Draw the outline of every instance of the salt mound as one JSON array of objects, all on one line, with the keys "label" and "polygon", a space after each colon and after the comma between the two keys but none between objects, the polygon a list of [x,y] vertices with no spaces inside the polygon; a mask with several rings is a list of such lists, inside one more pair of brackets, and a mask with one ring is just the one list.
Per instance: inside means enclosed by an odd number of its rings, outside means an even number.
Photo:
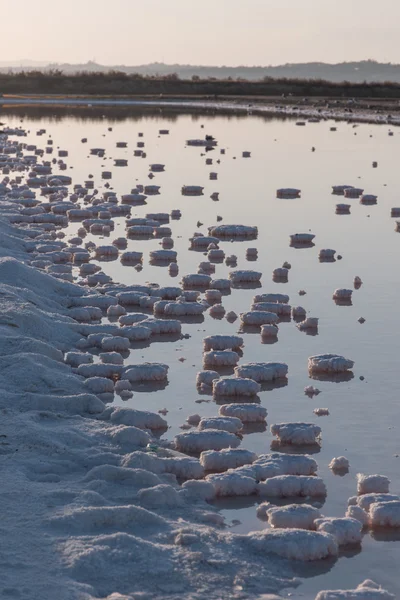
[{"label": "salt mound", "polygon": [[181,433],[175,436],[174,440],[177,450],[184,452],[199,453],[208,450],[220,450],[231,447],[235,448],[240,445],[240,439],[235,435],[226,431],[208,429],[204,431],[191,431]]},{"label": "salt mound", "polygon": [[347,359],[342,356],[334,354],[322,354],[309,357],[308,362],[308,367],[311,372],[334,373],[341,373],[346,371],[350,369],[354,366],[354,361]]},{"label": "salt mound", "polygon": [[314,600],[394,600],[394,596],[370,580],[366,580],[353,590],[332,590],[320,591]]},{"label": "salt mound", "polygon": [[377,493],[389,493],[389,488],[390,480],[386,476],[378,475],[365,475],[360,473],[356,475],[357,481],[357,491],[360,495],[364,494]]},{"label": "salt mound", "polygon": [[371,527],[391,527],[400,528],[400,501],[390,501],[388,502],[382,502],[372,503],[369,508],[369,520]]},{"label": "salt mound", "polygon": [[220,451],[215,451],[211,450],[202,452],[200,456],[200,462],[206,471],[215,471],[220,472],[235,468],[252,463],[257,459],[257,455],[250,451],[243,449],[223,449]]},{"label": "salt mound", "polygon": [[362,525],[358,520],[347,517],[343,518],[328,518],[324,517],[316,520],[315,523],[317,530],[333,535],[336,539],[339,546],[351,544],[360,544],[362,537],[361,533]]},{"label": "salt mound", "polygon": [[258,553],[273,554],[289,559],[304,561],[310,561],[323,559],[329,557],[336,557],[338,553],[338,546],[334,537],[329,534],[309,531],[303,529],[275,530],[270,529],[259,532],[250,532],[247,537],[250,547],[254,548]]},{"label": "salt mound", "polygon": [[220,406],[219,411],[220,416],[226,416],[235,417],[239,419],[243,422],[264,422],[266,418],[267,414],[267,409],[257,404],[227,404]]},{"label": "salt mound", "polygon": [[256,493],[257,485],[255,480],[240,473],[233,471],[228,471],[225,473],[207,476],[206,480],[213,485],[217,496],[248,496]]},{"label": "salt mound", "polygon": [[218,351],[225,350],[235,350],[243,346],[243,338],[238,336],[232,335],[213,335],[203,338],[203,345],[204,351],[214,350]]},{"label": "salt mound", "polygon": [[298,446],[317,443],[319,437],[321,433],[321,428],[318,426],[311,423],[305,423],[300,422],[296,423],[289,423],[275,424],[271,425],[271,433],[278,437],[279,441],[284,444],[289,444],[298,445]]},{"label": "salt mound", "polygon": [[272,362],[268,363],[249,363],[241,365],[235,368],[235,375],[238,377],[251,379],[258,382],[267,382],[286,377],[288,372],[288,366],[284,363],[275,363]]},{"label": "salt mound", "polygon": [[205,418],[203,417],[200,421],[198,427],[199,431],[210,429],[215,429],[220,430],[227,431],[231,433],[236,433],[242,429],[242,422],[240,419],[233,417],[219,417]]},{"label": "salt mound", "polygon": [[119,407],[114,407],[109,419],[115,424],[133,426],[142,429],[154,429],[154,430],[167,428],[167,423],[160,415],[146,411]]},{"label": "salt mound", "polygon": [[320,517],[321,515],[320,511],[315,507],[305,504],[292,504],[281,507],[272,505],[268,503],[262,503],[257,510],[257,516],[266,516],[272,528],[291,528],[312,530],[315,529],[314,521]]},{"label": "salt mound", "polygon": [[260,384],[250,379],[237,377],[235,378],[230,378],[226,377],[217,380],[213,380],[212,385],[213,394],[216,396],[249,396],[247,397],[255,396],[261,389]]},{"label": "salt mound", "polygon": [[259,495],[273,497],[317,497],[326,495],[326,488],[322,479],[318,477],[287,475],[278,475],[258,484],[257,489]]}]

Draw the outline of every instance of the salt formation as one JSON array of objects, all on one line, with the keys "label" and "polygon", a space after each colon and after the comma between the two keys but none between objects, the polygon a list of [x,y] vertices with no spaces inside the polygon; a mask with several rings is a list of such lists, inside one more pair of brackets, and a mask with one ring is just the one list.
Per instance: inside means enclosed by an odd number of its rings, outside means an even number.
[{"label": "salt formation", "polygon": [[243,338],[235,335],[230,336],[226,335],[213,335],[207,337],[203,339],[203,345],[204,351],[215,350],[219,351],[224,350],[237,350],[243,346]]},{"label": "salt formation", "polygon": [[347,517],[341,518],[324,518],[315,519],[315,524],[317,531],[328,533],[334,536],[339,546],[354,544],[360,544],[362,538],[361,533],[362,529],[362,525],[358,520]]},{"label": "salt formation", "polygon": [[277,198],[296,198],[300,197],[301,190],[294,188],[281,188],[276,191]]},{"label": "salt formation", "polygon": [[253,311],[263,311],[272,312],[280,316],[290,316],[291,312],[291,308],[290,305],[276,302],[253,302],[251,309]]},{"label": "salt formation", "polygon": [[322,354],[309,357],[308,362],[308,369],[313,373],[342,373],[347,371],[354,366],[354,362],[339,355],[331,354]]},{"label": "salt formation", "polygon": [[213,417],[205,418],[203,417],[198,424],[198,428],[200,431],[210,429],[215,429],[220,430],[227,431],[231,433],[236,433],[242,429],[242,422],[240,419],[233,417]]},{"label": "salt formation", "polygon": [[290,235],[290,238],[291,244],[310,244],[316,236],[314,234],[302,233],[298,233]]},{"label": "salt formation", "polygon": [[389,493],[389,488],[390,480],[386,476],[380,475],[365,475],[360,473],[356,475],[357,479],[357,493],[361,495],[363,494],[378,493]]},{"label": "salt formation", "polygon": [[199,453],[208,450],[221,450],[225,448],[235,448],[240,445],[240,439],[234,434],[220,430],[207,429],[203,431],[193,431],[181,433],[175,436],[174,440],[176,449],[182,452]]},{"label": "salt formation", "polygon": [[284,363],[274,363],[250,363],[241,365],[235,368],[235,375],[238,377],[251,379],[259,383],[272,381],[277,379],[286,378],[288,371],[288,366]]},{"label": "salt formation", "polygon": [[272,324],[261,325],[261,337],[264,338],[276,338],[279,330],[277,326]]},{"label": "salt formation", "polygon": [[372,528],[381,527],[387,527],[400,528],[400,501],[390,501],[388,502],[382,502],[372,503],[369,508],[369,522]]},{"label": "salt formation", "polygon": [[204,366],[215,366],[219,367],[226,366],[235,366],[239,361],[240,357],[236,352],[228,350],[224,350],[222,351],[211,351],[203,353],[203,362]]},{"label": "salt formation", "polygon": [[240,316],[243,325],[258,326],[269,324],[275,324],[278,320],[278,316],[274,313],[266,311],[249,311],[251,312],[241,313]]},{"label": "salt formation", "polygon": [[342,456],[341,457],[333,458],[329,464],[329,468],[333,471],[348,471],[349,467],[349,463],[348,459]]},{"label": "salt formation", "polygon": [[196,382],[197,387],[201,387],[203,385],[208,386],[212,386],[214,380],[218,380],[220,377],[218,373],[215,371],[208,370],[204,371],[201,371],[197,373]]},{"label": "salt formation", "polygon": [[318,426],[311,423],[305,423],[300,422],[296,423],[289,423],[275,424],[271,425],[271,433],[278,437],[280,443],[285,444],[289,444],[297,446],[306,445],[312,445],[318,442],[321,432],[321,428]]},{"label": "salt formation", "polygon": [[208,230],[210,236],[214,236],[218,238],[233,238],[237,237],[246,238],[256,238],[258,234],[258,228],[253,226],[235,225],[229,225],[221,225],[209,227]]},{"label": "salt formation", "polygon": [[257,486],[258,495],[270,497],[321,497],[326,495],[326,488],[322,479],[318,477],[301,476],[291,475],[281,475],[272,477],[264,482],[259,483]]},{"label": "salt formation", "polygon": [[233,283],[252,282],[259,282],[263,273],[250,270],[239,270],[237,271],[231,271],[229,274],[229,278]]},{"label": "salt formation", "polygon": [[219,411],[219,415],[227,417],[235,417],[246,423],[257,422],[264,422],[266,418],[267,414],[267,410],[263,407],[257,404],[227,404],[220,406]]},{"label": "salt formation", "polygon": [[211,483],[214,487],[216,495],[221,497],[247,496],[252,495],[256,493],[257,485],[254,479],[233,470],[218,474],[208,475],[206,478],[207,482]]},{"label": "salt formation", "polygon": [[268,294],[263,294],[257,295],[253,297],[253,303],[264,302],[283,304],[288,304],[289,300],[289,296],[284,294],[276,293],[266,293]]},{"label": "salt formation", "polygon": [[144,363],[139,365],[129,365],[126,370],[123,374],[122,379],[127,379],[132,383],[136,382],[153,381],[164,381],[167,377],[169,367],[167,365],[159,363]]},{"label": "salt formation", "polygon": [[352,290],[348,289],[340,288],[334,291],[333,295],[333,299],[344,300],[350,300],[352,295]]},{"label": "salt formation", "polygon": [[299,529],[275,529],[273,530],[264,530],[261,532],[252,532],[248,534],[249,544],[258,554],[275,554],[284,558],[292,560],[309,561],[320,560],[329,557],[336,557],[338,553],[338,547],[335,538],[329,534]]},{"label": "salt formation", "polygon": [[214,396],[244,396],[249,397],[254,396],[261,390],[261,386],[256,382],[250,379],[237,377],[235,378],[224,378],[213,381],[212,389]]},{"label": "salt formation", "polygon": [[263,518],[267,518],[272,528],[293,528],[311,530],[316,529],[314,522],[317,519],[321,517],[320,511],[315,507],[305,504],[300,505],[296,504],[290,504],[282,507],[274,506],[268,503],[262,503],[257,510],[257,516]]},{"label": "salt formation", "polygon": [[225,471],[253,463],[257,459],[257,455],[250,451],[243,449],[234,449],[231,448],[227,449],[223,449],[220,451],[215,451],[211,450],[202,452],[200,456],[200,462],[206,471],[211,471],[220,472]]},{"label": "salt formation", "polygon": [[394,600],[395,597],[390,593],[382,588],[374,582],[370,580],[366,580],[353,590],[332,590],[320,591],[314,600]]},{"label": "salt formation", "polygon": [[321,249],[319,252],[319,260],[321,261],[325,260],[329,261],[330,260],[334,260],[334,259],[336,252],[335,250],[331,249]]},{"label": "salt formation", "polygon": [[301,331],[317,331],[318,329],[318,324],[319,320],[320,319],[316,318],[309,317],[304,320],[296,324],[296,327]]}]

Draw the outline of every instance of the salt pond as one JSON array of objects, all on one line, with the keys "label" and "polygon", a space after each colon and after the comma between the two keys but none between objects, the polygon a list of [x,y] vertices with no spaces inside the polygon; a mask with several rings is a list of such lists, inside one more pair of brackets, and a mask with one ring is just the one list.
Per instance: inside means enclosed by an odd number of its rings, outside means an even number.
[{"label": "salt pond", "polygon": [[[102,171],[113,173],[107,181],[118,196],[128,193],[139,184],[161,186],[159,195],[149,195],[144,206],[132,206],[131,217],[180,209],[182,218],[169,221],[180,273],[172,278],[167,267],[150,265],[148,253],[161,248],[159,239],[128,241],[126,252],[143,251],[143,268],[140,272],[118,260],[92,261],[115,281],[126,285],[153,282],[162,285],[177,285],[184,274],[196,273],[199,262],[207,260],[202,251],[189,250],[189,240],[196,230],[206,235],[209,226],[234,223],[258,227],[258,240],[220,242],[226,256],[236,254],[238,270],[251,269],[262,272],[261,285],[246,289],[233,289],[221,298],[224,309],[238,313],[249,311],[254,294],[283,293],[289,296],[291,306],[303,305],[309,317],[319,318],[318,331],[299,331],[293,321],[280,322],[277,343],[262,343],[259,328],[241,333],[244,343],[242,362],[283,362],[289,364],[288,382],[270,384],[259,395],[261,404],[268,409],[268,426],[248,427],[240,446],[260,454],[269,452],[274,438],[269,430],[269,424],[295,421],[314,422],[322,428],[322,443],[314,457],[318,462],[318,475],[324,479],[328,493],[320,512],[327,516],[344,516],[348,498],[356,494],[356,473],[382,473],[391,479],[391,493],[400,494],[400,468],[399,413],[397,396],[399,323],[396,308],[400,294],[398,263],[400,241],[390,209],[399,205],[398,182],[399,131],[388,137],[388,126],[325,121],[297,128],[294,121],[260,117],[127,112],[119,121],[110,110],[105,118],[74,118],[73,112],[61,119],[54,119],[52,111],[35,111],[35,118],[30,117],[28,108],[22,124],[16,109],[2,110],[0,117],[8,126],[31,130],[22,141],[36,145],[51,136],[57,157],[57,146],[68,151],[66,174],[82,185],[91,174],[99,194],[105,190]],[[143,362],[161,362],[169,364],[168,383],[157,390],[135,386],[133,398],[124,401],[117,395],[113,403],[155,412],[166,408],[169,428],[163,438],[173,439],[190,413],[213,418],[219,411],[210,395],[197,393],[196,374],[202,367],[203,337],[215,334],[237,335],[241,320],[212,319],[207,312],[203,317],[182,319],[182,332],[188,338],[134,344],[125,365]],[[400,532],[366,533],[360,549],[344,551],[337,562],[307,565],[297,569],[303,583],[292,593],[294,598],[314,598],[318,590],[339,586],[350,589],[369,576],[400,597],[400,582],[397,565],[400,560]],[[232,532],[243,533],[268,527],[256,517],[257,499],[253,498],[223,500],[217,502]],[[309,379],[307,357],[330,352],[339,354],[354,360],[353,376],[334,381]],[[378,197],[377,205],[362,205],[358,199],[345,199],[351,206],[351,214],[335,215],[335,206],[343,197],[332,195],[332,186],[346,182]],[[125,235],[125,217],[115,217],[115,229],[109,237],[89,234],[84,241],[103,245]],[[352,305],[339,305],[331,298],[336,288],[353,288],[354,276],[360,276],[364,284],[352,293]],[[350,472],[343,476],[335,475],[328,466],[333,457],[344,456],[350,461]],[[210,133],[219,143],[212,151],[186,145],[186,139],[202,138]],[[290,247],[290,236],[297,232],[314,233],[313,247]],[[291,264],[287,283],[273,281],[272,272],[286,261]],[[301,198],[276,198],[276,190],[285,187],[301,189]],[[182,196],[182,185],[203,186],[203,196]],[[320,249],[336,248],[336,261],[319,262]],[[231,268],[217,261],[213,278],[227,278]],[[311,398],[304,393],[305,386],[314,384],[322,393]],[[154,178],[148,179],[150,164],[165,164],[165,171],[153,171]],[[246,248],[257,247],[257,260],[246,260]],[[146,158],[134,156],[138,141],[143,141]],[[68,237],[76,235],[81,223],[71,223],[66,231]],[[329,409],[329,416],[317,417],[312,410],[322,406]],[[104,158],[89,153],[90,148],[105,148]],[[128,167],[114,167],[115,159],[128,160]],[[38,128],[47,129],[43,138],[35,136]],[[217,172],[218,180],[210,179],[210,172]],[[249,158],[243,157],[243,151],[252,151]],[[210,199],[216,191],[220,200]],[[164,128],[170,135],[158,134]],[[116,147],[121,140],[127,147]]]}]

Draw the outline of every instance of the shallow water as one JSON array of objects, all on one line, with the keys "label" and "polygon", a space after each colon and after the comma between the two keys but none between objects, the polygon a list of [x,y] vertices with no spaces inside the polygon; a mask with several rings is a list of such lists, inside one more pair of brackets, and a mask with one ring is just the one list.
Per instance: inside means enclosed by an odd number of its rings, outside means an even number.
[{"label": "shallow water", "polygon": [[[269,424],[287,421],[313,421],[322,427],[322,448],[314,457],[329,491],[321,512],[328,516],[343,516],[348,498],[356,493],[355,473],[383,473],[392,480],[391,493],[400,493],[400,467],[399,414],[397,393],[399,324],[396,307],[400,296],[398,261],[400,241],[389,208],[400,205],[398,181],[399,132],[389,138],[387,126],[336,124],[338,131],[330,132],[331,121],[296,128],[294,121],[247,116],[173,115],[107,111],[107,118],[75,118],[72,110],[68,116],[55,120],[50,112],[34,112],[43,118],[29,118],[29,108],[21,126],[31,130],[24,141],[42,146],[51,134],[55,145],[70,152],[66,161],[74,183],[83,183],[93,173],[95,185],[102,192],[101,171],[112,170],[111,188],[119,194],[127,193],[139,183],[161,185],[160,195],[148,197],[146,206],[133,207],[131,217],[181,208],[182,219],[169,221],[178,254],[179,276],[171,278],[166,267],[149,266],[148,253],[160,247],[159,240],[143,241],[129,240],[127,249],[144,251],[143,271],[139,272],[116,261],[98,263],[115,281],[127,284],[153,282],[163,285],[177,285],[182,275],[195,272],[199,262],[206,259],[201,252],[187,251],[194,231],[206,232],[220,214],[223,222],[259,226],[258,240],[220,244],[227,254],[238,255],[238,269],[256,269],[263,273],[261,289],[236,289],[222,299],[224,307],[237,313],[249,310],[254,293],[281,292],[290,295],[290,304],[304,306],[310,316],[319,317],[319,335],[311,336],[299,331],[292,322],[281,323],[276,344],[262,344],[259,333],[243,333],[245,344],[242,361],[284,361],[290,366],[287,385],[260,392],[260,401],[268,409],[268,430],[246,434],[241,446],[262,454],[269,451],[272,440]],[[171,368],[165,389],[137,391],[125,405],[156,411],[166,407],[169,429],[165,437],[172,438],[189,414],[216,416],[218,409],[210,396],[197,394],[194,376],[202,367],[202,338],[209,334],[238,332],[239,320],[232,324],[206,315],[203,322],[183,324],[183,333],[191,335],[189,339],[170,341],[166,338],[147,346],[134,346],[125,364],[153,361],[167,362]],[[331,587],[354,587],[369,576],[400,597],[400,579],[396,570],[400,557],[400,535],[365,535],[361,552],[347,553],[334,563],[313,564],[298,572],[303,581],[291,597],[312,599],[318,590]],[[355,361],[354,378],[343,382],[309,380],[307,365],[308,356],[329,352],[339,353]],[[244,499],[219,502],[228,523],[240,520],[231,530],[245,532],[266,527],[255,515],[256,500]],[[376,206],[362,206],[359,201],[331,195],[331,186],[344,183],[364,188],[365,192],[379,195]],[[353,306],[337,306],[331,298],[335,287],[351,288],[356,274],[365,282],[353,295]],[[207,167],[204,148],[185,147],[186,139],[203,137],[207,132],[218,139],[218,148],[206,154],[214,163]],[[310,231],[316,235],[314,248],[296,249],[289,247],[289,234]],[[342,477],[333,475],[327,466],[332,458],[343,454],[350,460],[350,473]],[[286,260],[292,264],[287,284],[272,282],[272,271]],[[295,187],[302,189],[301,199],[276,200],[276,188]],[[117,217],[115,230],[101,243],[98,235],[84,238],[103,244],[125,234],[124,219]],[[319,263],[318,250],[333,247],[343,258],[332,263]],[[183,197],[181,185],[204,185],[203,197]],[[21,117],[11,110],[0,112],[0,120],[11,126],[19,126]],[[133,157],[140,130],[144,135],[146,158]],[[149,163],[165,163],[165,171],[148,180]],[[343,201],[351,205],[351,215],[335,215],[335,204]],[[304,394],[304,386],[313,384],[323,392],[311,399]],[[258,247],[258,260],[249,262],[245,257],[246,247]],[[104,147],[107,153],[104,159],[88,155],[91,147]],[[312,412],[315,407],[328,407],[331,415],[318,418]],[[230,269],[223,264],[217,264],[215,277],[226,277]],[[115,158],[128,158],[127,168],[113,167]],[[47,128],[47,135],[36,137],[36,129]],[[116,148],[116,141],[127,141],[127,149]],[[218,172],[218,181],[209,181],[210,171]],[[214,192],[220,192],[218,203],[209,197]],[[251,158],[242,158],[243,150],[251,150]],[[159,129],[169,129],[171,134],[159,136]],[[72,234],[80,227],[80,223],[69,226]],[[306,296],[298,296],[299,289],[307,290]],[[367,320],[362,326],[357,320],[362,316]],[[80,142],[82,137],[88,137],[87,145]]]}]

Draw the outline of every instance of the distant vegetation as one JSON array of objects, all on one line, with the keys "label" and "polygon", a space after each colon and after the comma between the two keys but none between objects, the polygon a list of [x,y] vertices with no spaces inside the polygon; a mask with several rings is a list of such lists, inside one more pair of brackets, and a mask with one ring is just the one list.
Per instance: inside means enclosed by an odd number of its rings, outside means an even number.
[{"label": "distant vegetation", "polygon": [[348,62],[333,64],[319,62],[286,64],[277,66],[210,66],[155,63],[135,66],[117,65],[107,66],[91,61],[84,64],[55,64],[31,61],[22,61],[9,64],[5,62],[0,62],[0,71],[6,73],[34,69],[38,69],[42,71],[59,70],[67,74],[71,74],[79,72],[107,72],[111,70],[131,74],[137,74],[145,76],[163,77],[174,73],[181,79],[190,79],[195,76],[205,79],[212,77],[218,79],[244,79],[252,81],[261,80],[265,77],[326,80],[337,82],[348,81],[352,83],[375,82],[384,82],[388,81],[400,83],[400,65],[389,63],[381,63],[371,60]]},{"label": "distant vegetation", "polygon": [[191,79],[180,79],[176,73],[163,76],[144,76],[136,73],[130,74],[119,71],[97,72],[84,71],[74,74],[69,74],[57,69],[45,71],[24,71],[13,73],[0,73],[0,93],[5,94],[77,95],[122,96],[211,97],[209,98],[240,96],[256,97],[267,96],[311,96],[315,97],[400,98],[400,83],[387,82],[381,83],[357,83],[345,82],[337,83],[316,79],[295,79],[266,77],[258,81],[250,81],[242,79],[218,79],[211,77],[204,79],[194,75]]}]

